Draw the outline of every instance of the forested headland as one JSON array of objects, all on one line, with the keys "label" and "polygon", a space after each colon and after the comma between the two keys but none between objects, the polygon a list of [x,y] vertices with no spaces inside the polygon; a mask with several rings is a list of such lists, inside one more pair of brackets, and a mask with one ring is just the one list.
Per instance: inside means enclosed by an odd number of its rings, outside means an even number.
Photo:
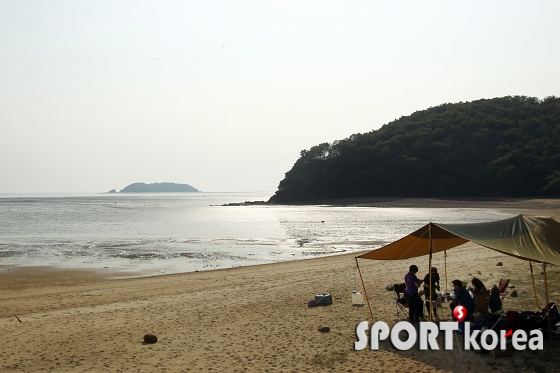
[{"label": "forested headland", "polygon": [[560,98],[552,96],[543,99],[521,96],[505,97],[440,105],[402,117],[370,132],[354,134],[347,138],[330,143],[323,143],[301,152],[299,158],[280,183],[277,192],[268,202],[275,203],[298,202],[326,199],[375,197],[448,198],[483,197],[560,197]]}]

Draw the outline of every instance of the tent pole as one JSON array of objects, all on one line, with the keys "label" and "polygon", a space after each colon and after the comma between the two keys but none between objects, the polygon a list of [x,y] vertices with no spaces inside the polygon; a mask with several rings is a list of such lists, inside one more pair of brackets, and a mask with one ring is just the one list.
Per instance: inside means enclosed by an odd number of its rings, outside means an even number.
[{"label": "tent pole", "polygon": [[[543,262],[543,270],[544,274],[545,290],[546,306],[548,309],[549,301],[548,286],[547,281],[546,262]],[[552,340],[551,328],[550,309],[547,310],[547,314],[549,333],[549,340]]]},{"label": "tent pole", "polygon": [[367,302],[371,317],[372,322],[374,321],[373,319],[373,315],[370,304],[367,294],[365,286],[361,272],[359,266],[358,262],[357,257],[355,259],[357,267],[359,273],[363,288],[365,297],[366,297],[366,302]]},{"label": "tent pole", "polygon": [[447,258],[446,249],[444,252],[444,262],[445,280],[445,292],[448,293],[448,284],[447,275],[447,271],[446,256]]},{"label": "tent pole", "polygon": [[536,307],[539,308],[538,301],[537,293],[535,284],[534,279],[534,277],[532,263],[533,262],[529,261],[531,274],[533,287],[534,291],[534,295],[536,304]]},{"label": "tent pole", "polygon": [[[432,275],[432,259],[433,245],[431,228],[431,224],[430,222],[429,229],[429,267],[428,271],[429,277],[429,310],[428,308],[429,316],[429,321],[432,322],[432,309],[434,308],[434,304],[432,303],[433,295],[432,288],[433,290],[432,283],[433,282]],[[437,306],[435,309],[437,310]]]}]

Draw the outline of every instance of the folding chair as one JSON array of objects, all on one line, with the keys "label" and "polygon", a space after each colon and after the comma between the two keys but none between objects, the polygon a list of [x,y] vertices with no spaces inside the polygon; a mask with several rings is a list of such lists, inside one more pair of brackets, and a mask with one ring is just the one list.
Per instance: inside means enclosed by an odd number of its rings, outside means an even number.
[{"label": "folding chair", "polygon": [[[552,302],[547,305],[543,311],[543,318],[547,320],[547,325],[548,323],[548,314],[550,313],[551,326],[554,327],[560,320],[560,313],[558,310],[558,308],[554,302]],[[547,330],[548,330],[548,325],[546,326]]]},{"label": "folding chair", "polygon": [[[544,308],[541,314],[543,318],[542,327],[541,325],[541,330],[545,330],[549,332],[552,338],[560,338],[560,331],[557,326],[560,321],[560,313],[557,306],[555,302],[551,302]],[[549,328],[548,319],[550,313],[550,324],[551,328]]]},{"label": "folding chair", "polygon": [[396,316],[399,321],[403,319],[408,319],[408,302],[404,296],[404,292],[406,288],[406,283],[400,284],[394,284],[394,298],[393,302],[396,306]]},{"label": "folding chair", "polygon": [[[463,354],[457,331],[453,331],[458,348],[461,361],[465,362],[475,353],[475,349],[471,351],[467,354],[465,350],[465,356],[463,356]],[[497,315],[495,314],[490,314],[491,316],[496,318],[496,320],[488,329],[496,330],[496,328],[500,322],[501,320],[503,323],[506,318],[506,314]],[[465,320],[465,322],[469,322],[467,321]],[[470,329],[473,330],[475,329]]]},{"label": "folding chair", "polygon": [[550,302],[540,313],[534,313],[528,314],[527,312],[523,313],[525,323],[528,328],[526,329],[534,329],[549,330],[548,318],[550,313],[550,325],[555,332],[555,326],[560,320],[560,314],[556,305],[554,302]]},{"label": "folding chair", "polygon": [[506,279],[500,279],[499,286],[498,284],[500,295],[503,301],[508,292],[506,290],[510,282],[510,279],[508,278]]}]

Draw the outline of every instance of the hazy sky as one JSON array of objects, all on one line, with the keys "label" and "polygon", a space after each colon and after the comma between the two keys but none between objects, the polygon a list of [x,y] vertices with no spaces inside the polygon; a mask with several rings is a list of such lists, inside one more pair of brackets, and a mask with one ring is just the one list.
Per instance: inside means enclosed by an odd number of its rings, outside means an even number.
[{"label": "hazy sky", "polygon": [[545,96],[560,95],[560,1],[473,1],[469,0],[415,1],[112,1],[48,1],[0,0],[0,193],[61,192],[100,192],[138,182],[170,181],[190,184],[203,191],[273,191],[304,149],[372,130],[400,117],[438,104],[510,95]]}]

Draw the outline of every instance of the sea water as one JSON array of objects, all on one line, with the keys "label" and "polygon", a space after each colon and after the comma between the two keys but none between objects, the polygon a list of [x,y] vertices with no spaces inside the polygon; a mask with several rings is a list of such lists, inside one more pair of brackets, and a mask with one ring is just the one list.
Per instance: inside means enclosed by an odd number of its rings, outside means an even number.
[{"label": "sea water", "polygon": [[302,259],[375,249],[404,236],[429,222],[448,223],[468,223],[497,220],[510,216],[490,209],[337,207],[319,205],[309,206],[223,206],[224,204],[268,199],[273,193],[168,193],[162,194],[25,195],[0,195],[0,269],[12,266],[53,266],[65,268],[103,268],[149,275],[233,267]]}]

